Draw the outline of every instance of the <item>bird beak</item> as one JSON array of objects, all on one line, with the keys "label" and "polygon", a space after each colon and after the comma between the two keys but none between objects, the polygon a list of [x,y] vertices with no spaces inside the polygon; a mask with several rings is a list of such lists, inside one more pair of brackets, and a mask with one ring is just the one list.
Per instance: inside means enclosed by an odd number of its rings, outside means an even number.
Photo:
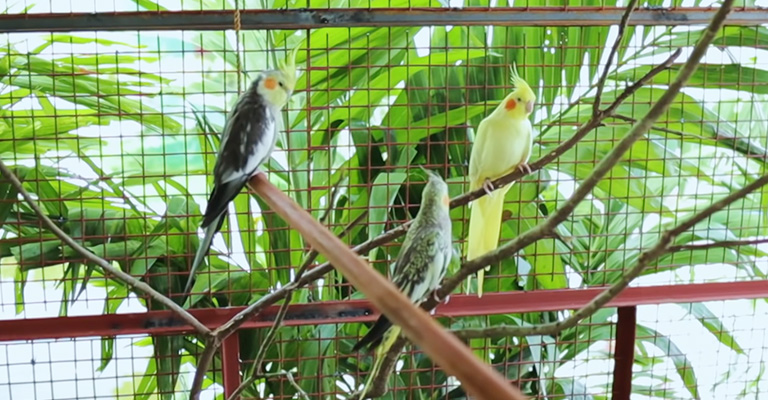
[{"label": "bird beak", "polygon": [[526,103],[526,112],[530,114],[533,110],[534,105],[534,101],[530,101]]}]

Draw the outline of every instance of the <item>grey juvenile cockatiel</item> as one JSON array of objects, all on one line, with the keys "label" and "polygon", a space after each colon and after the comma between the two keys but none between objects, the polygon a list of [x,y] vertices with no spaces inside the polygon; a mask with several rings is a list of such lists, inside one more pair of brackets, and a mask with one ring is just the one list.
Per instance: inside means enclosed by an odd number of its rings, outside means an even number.
[{"label": "grey juvenile cockatiel", "polygon": [[[441,177],[431,171],[425,170],[429,179],[422,193],[421,207],[407,233],[394,267],[392,282],[414,303],[419,304],[438,287],[445,274],[453,256],[452,241],[452,228],[450,216],[448,187]],[[367,345],[372,349],[378,346],[376,353],[376,360],[369,373],[369,377],[361,395],[365,395],[372,378],[378,373],[383,357],[399,334],[400,330],[398,326],[393,326],[383,314],[364,337],[351,350],[356,351]]]},{"label": "grey juvenile cockatiel", "polygon": [[189,293],[194,281],[194,277],[210,247],[214,235],[220,230],[226,215],[229,203],[238,195],[250,178],[258,172],[258,167],[267,160],[274,148],[278,134],[283,127],[281,110],[292,94],[296,80],[295,58],[299,45],[288,55],[286,63],[279,63],[276,70],[260,71],[246,92],[242,94],[226,120],[214,169],[214,187],[209,199],[201,226],[206,233],[197,250],[184,291],[185,296]]}]

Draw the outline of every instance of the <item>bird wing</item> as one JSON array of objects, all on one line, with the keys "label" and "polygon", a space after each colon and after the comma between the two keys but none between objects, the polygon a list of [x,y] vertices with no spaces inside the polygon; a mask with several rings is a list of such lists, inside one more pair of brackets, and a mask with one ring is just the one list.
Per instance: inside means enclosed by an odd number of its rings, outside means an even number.
[{"label": "bird wing", "polygon": [[258,96],[244,95],[233,110],[226,124],[214,170],[214,188],[209,199],[202,225],[204,228],[210,224],[228,208],[228,204],[238,195],[249,179],[267,158],[273,150],[277,135],[278,125],[276,117],[280,117]]},{"label": "bird wing", "polygon": [[[438,282],[444,274],[450,260],[450,243],[447,247],[443,237],[444,233],[437,229],[419,229],[413,226],[409,231],[401,251],[395,264],[393,282],[413,303],[419,303],[433,288],[432,282]],[[384,334],[393,324],[382,314],[374,325],[359,342],[354,345],[352,351],[356,351],[367,345],[371,348],[377,347],[380,343]],[[437,274],[441,277],[436,279],[430,274]]]}]

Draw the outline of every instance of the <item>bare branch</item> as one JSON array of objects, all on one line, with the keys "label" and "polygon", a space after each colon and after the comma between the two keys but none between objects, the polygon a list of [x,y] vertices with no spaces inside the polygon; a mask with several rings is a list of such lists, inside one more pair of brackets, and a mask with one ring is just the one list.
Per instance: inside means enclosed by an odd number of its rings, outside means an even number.
[{"label": "bare branch", "polygon": [[[291,291],[304,286],[321,278],[334,268],[328,261],[303,274],[317,255],[317,251],[313,249],[309,254],[306,261],[299,270],[296,281],[277,290],[263,297],[213,332],[222,341],[246,321],[267,307],[285,298]],[[624,92],[602,113],[579,128],[577,132],[550,152],[534,162],[530,164],[533,171],[539,170],[550,163],[569,150],[585,136],[594,129],[622,103],[654,76],[669,67],[680,54],[679,50],[674,53],[662,64],[654,68],[634,84],[626,88]],[[364,254],[373,249],[390,242],[406,233],[411,222],[409,221],[374,238],[353,247],[353,251],[359,254]],[[451,208],[459,207],[487,194],[481,189],[458,196],[451,201]],[[406,340],[400,337],[388,354],[381,371],[386,372],[390,370],[388,362],[393,366]],[[511,173],[494,181],[493,185],[496,190],[504,185],[520,179],[523,175],[522,171],[516,170]],[[531,231],[518,238],[527,238],[531,243],[536,240],[548,236],[548,232]],[[372,393],[385,386],[388,375],[383,373],[375,379],[371,388]],[[366,216],[365,211],[342,231],[338,238],[343,237]],[[442,297],[448,294],[441,291]],[[402,339],[403,345],[397,345]]]},{"label": "bare branch", "polygon": [[216,335],[207,337],[204,349],[202,353],[198,358],[195,374],[192,383],[190,391],[190,400],[199,400],[200,395],[202,390],[202,386],[204,382],[205,376],[214,358],[216,352],[222,343],[217,340]]},{"label": "bare branch", "polygon": [[292,300],[292,293],[291,291],[281,306],[276,316],[273,324],[267,334],[251,366],[252,370],[251,376],[244,380],[240,385],[230,396],[227,400],[234,400],[238,399],[240,395],[246,388],[254,383],[260,377],[259,370],[268,349],[274,341],[278,330],[281,326],[284,319],[287,313],[288,308]]},{"label": "bare branch", "polygon": [[433,360],[449,373],[457,377],[462,383],[468,392],[480,399],[524,399],[522,393],[511,385],[498,373],[490,370],[462,343],[454,336],[443,329],[429,314],[413,305],[410,300],[387,279],[372,268],[335,236],[292,200],[268,181],[265,175],[260,173],[254,176],[250,181],[251,186],[266,203],[280,215],[315,248],[327,257],[340,272],[381,311]]},{"label": "bare branch", "polygon": [[707,243],[697,243],[681,245],[669,246],[667,253],[670,253],[682,251],[697,250],[717,248],[730,247],[751,246],[761,244],[768,244],[768,239],[747,239],[743,240],[730,240]]},{"label": "bare branch", "polygon": [[613,299],[622,291],[650,265],[661,256],[676,250],[676,246],[670,246],[676,237],[734,202],[744,197],[768,183],[768,175],[764,175],[743,188],[723,198],[671,229],[662,233],[660,240],[651,248],[641,253],[635,265],[624,273],[621,278],[583,307],[575,312],[563,321],[529,327],[507,326],[498,326],[486,328],[457,330],[453,333],[462,338],[475,338],[508,336],[553,335],[565,329],[575,326],[580,321],[590,316]]},{"label": "bare branch", "polygon": [[[681,137],[686,137],[695,138],[701,140],[709,140],[714,141],[714,138],[709,138],[702,136],[668,128],[660,126],[654,126],[650,129],[652,130],[669,134]],[[636,123],[637,119],[623,115],[619,114],[612,114],[611,118],[632,123]]]},{"label": "bare branch", "polygon": [[[575,208],[593,189],[599,182],[620,160],[636,141],[646,133],[666,110],[698,66],[701,59],[719,30],[731,8],[732,0],[726,0],[716,14],[708,27],[703,33],[689,58],[680,70],[675,80],[670,84],[668,89],[651,108],[645,116],[633,126],[624,138],[599,162],[590,175],[585,178],[570,197],[543,222],[504,245],[486,254],[465,263],[459,271],[445,282],[438,292],[439,297],[444,297],[454,290],[465,278],[484,267],[513,255],[523,248],[551,232],[571,214]],[[424,307],[433,307],[437,304],[433,298],[424,303]]]},{"label": "bare branch", "polygon": [[597,117],[600,113],[600,105],[605,83],[609,74],[611,65],[624,37],[628,21],[637,3],[637,0],[630,0],[622,17],[618,26],[618,34],[609,53],[607,60],[597,84],[596,94],[593,105],[593,118]]},{"label": "bare branch", "polygon": [[[295,281],[271,293],[264,296],[240,312],[226,323],[218,328],[213,333],[222,341],[239,328],[244,323],[267,307],[285,298],[293,291],[319,279],[334,268],[328,262],[319,267],[315,268],[307,272],[307,270],[312,264],[318,255],[317,251],[313,249],[307,256],[304,262],[297,271]],[[363,220],[366,214],[364,213],[358,217],[347,225],[338,236],[339,239],[345,237],[351,230],[355,226]]]},{"label": "bare branch", "polygon": [[309,400],[309,397],[307,393],[296,383],[291,372],[283,370],[284,371],[281,371],[286,378],[292,386],[296,389],[298,394],[301,396],[302,400]]},{"label": "bare branch", "polygon": [[[619,105],[633,94],[656,75],[671,66],[681,53],[679,49],[664,62],[650,71],[634,84],[626,88],[624,92],[596,119],[591,119],[579,128],[573,135],[550,152],[528,165],[533,172],[541,169],[575,146],[581,139],[601,124],[604,119],[611,115]],[[353,247],[352,250],[359,254],[365,254],[371,250],[395,240],[406,233],[411,222],[407,221],[401,225],[365,242]],[[467,204],[471,201],[486,195],[487,193],[483,188],[468,192],[451,199],[450,208],[460,207]],[[526,174],[518,169],[492,182],[493,188],[497,190],[505,185],[518,180]],[[318,279],[333,268],[329,263],[323,263],[306,276],[308,281],[301,285]]]},{"label": "bare branch", "polygon": [[603,111],[602,116],[607,117],[613,116],[617,108],[632,95],[651,80],[655,76],[661,72],[671,67],[675,60],[682,54],[682,50],[678,48],[662,63],[652,69],[637,81],[628,87]]},{"label": "bare branch", "polygon": [[[398,337],[384,356],[385,357],[380,366],[378,375],[374,377],[367,391],[366,396],[368,398],[377,398],[383,396],[388,390],[388,380],[393,371],[400,354],[408,343],[408,340],[402,335],[398,336]],[[356,392],[346,400],[364,400],[360,398],[361,392]]]},{"label": "bare branch", "polygon": [[97,256],[87,249],[79,244],[62,230],[46,216],[15,175],[0,159],[0,172],[22,196],[41,221],[45,227],[84,258],[102,268],[106,275],[112,275],[132,288],[146,294],[172,311],[193,328],[198,334],[209,335],[211,331],[179,305],[160,293],[144,282],[117,268],[107,261]]}]

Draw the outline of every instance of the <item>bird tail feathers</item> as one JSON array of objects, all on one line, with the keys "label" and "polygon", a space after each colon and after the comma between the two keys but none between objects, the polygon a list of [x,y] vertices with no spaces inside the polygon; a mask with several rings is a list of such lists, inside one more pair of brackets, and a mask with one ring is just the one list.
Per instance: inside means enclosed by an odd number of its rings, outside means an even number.
[{"label": "bird tail feathers", "polygon": [[380,374],[380,369],[386,355],[398,337],[401,331],[400,327],[395,325],[385,333],[380,346],[376,350],[374,363],[368,375],[365,386],[361,392],[360,399],[365,399],[373,379]]},{"label": "bird tail feathers", "polygon": [[206,227],[205,228],[205,236],[199,245],[189,273],[188,279],[183,292],[185,296],[189,294],[193,284],[195,275],[200,267],[206,254],[207,254],[212,242],[214,236],[220,228],[226,213],[218,217],[220,219],[212,221],[214,222]]},{"label": "bird tail feathers", "polygon": [[[470,223],[467,248],[467,260],[471,260],[493,250],[497,247],[500,234],[500,229],[505,195],[507,190],[502,189],[493,192],[474,201],[471,208]],[[486,267],[479,270],[477,274],[477,289],[478,297],[482,297],[484,273],[490,267]]]}]

